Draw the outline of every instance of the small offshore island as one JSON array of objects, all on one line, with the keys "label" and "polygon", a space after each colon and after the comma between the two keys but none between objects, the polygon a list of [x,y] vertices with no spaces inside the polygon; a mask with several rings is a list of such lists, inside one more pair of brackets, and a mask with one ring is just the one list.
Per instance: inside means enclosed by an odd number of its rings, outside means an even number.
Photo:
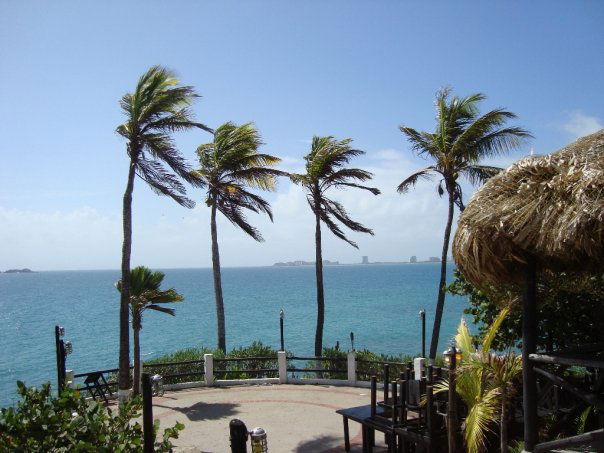
[{"label": "small offshore island", "polygon": [[3,272],[6,273],[32,273],[36,272],[28,268],[25,268],[21,269],[9,269]]}]

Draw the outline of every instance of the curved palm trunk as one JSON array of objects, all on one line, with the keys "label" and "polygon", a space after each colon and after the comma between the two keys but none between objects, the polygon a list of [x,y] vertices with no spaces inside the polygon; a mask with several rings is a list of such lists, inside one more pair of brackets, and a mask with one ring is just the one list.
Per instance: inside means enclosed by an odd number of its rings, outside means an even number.
[{"label": "curved palm trunk", "polygon": [[[321,356],[322,350],[323,331],[324,323],[324,299],[323,276],[322,253],[320,218],[318,211],[315,213],[316,219],[316,229],[315,233],[316,253],[316,274],[317,296],[317,319],[315,339],[315,357]],[[318,202],[314,204],[318,207]]]},{"label": "curved palm trunk", "polygon": [[120,319],[119,363],[118,386],[119,390],[129,390],[131,383],[130,384],[129,328],[130,277],[130,265],[132,241],[132,197],[135,173],[135,163],[131,160],[129,169],[127,186],[123,198],[123,239],[121,271]]},{"label": "curved palm trunk", "polygon": [[133,330],[133,344],[134,366],[133,389],[133,394],[136,395],[140,394],[141,371],[140,362],[140,328],[135,327]]},{"label": "curved palm trunk", "polygon": [[438,346],[439,337],[441,322],[445,299],[446,272],[447,270],[447,256],[449,245],[452,224],[454,211],[454,199],[452,190],[448,190],[449,198],[448,218],[445,230],[444,237],[441,259],[441,271],[436,309],[430,348],[430,353],[429,357],[431,362],[433,363],[436,357]]},{"label": "curved palm trunk", "polygon": [[216,217],[216,197],[213,201],[211,213],[211,228],[212,250],[213,273],[217,318],[217,334],[218,348],[225,352],[226,352],[225,322],[225,317],[224,306],[221,283],[221,275],[219,251],[217,238]]}]

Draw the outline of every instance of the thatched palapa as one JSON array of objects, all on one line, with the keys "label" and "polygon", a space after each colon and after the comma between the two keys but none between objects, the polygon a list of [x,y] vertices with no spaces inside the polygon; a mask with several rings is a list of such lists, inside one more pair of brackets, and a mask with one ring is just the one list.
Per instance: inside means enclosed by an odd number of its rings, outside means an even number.
[{"label": "thatched palapa", "polygon": [[477,191],[460,217],[453,245],[453,254],[458,267],[475,286],[482,287],[487,283],[518,283],[523,279],[528,253],[535,257],[539,270],[602,271],[604,267],[604,129],[593,134],[582,138],[555,153],[543,156],[529,156],[515,163],[505,171],[492,178]]}]

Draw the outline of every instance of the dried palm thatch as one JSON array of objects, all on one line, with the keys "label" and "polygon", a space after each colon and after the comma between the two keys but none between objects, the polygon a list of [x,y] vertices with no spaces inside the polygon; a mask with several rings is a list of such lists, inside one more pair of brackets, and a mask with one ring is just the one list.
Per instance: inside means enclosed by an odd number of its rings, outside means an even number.
[{"label": "dried palm thatch", "polygon": [[486,283],[509,284],[521,283],[524,274],[527,256],[534,256],[540,270],[584,272],[601,271],[604,267],[604,129],[583,138],[554,153],[543,156],[531,156],[518,161],[505,171],[490,179],[473,197],[460,218],[453,244],[453,255],[458,266],[468,280],[480,288]]}]

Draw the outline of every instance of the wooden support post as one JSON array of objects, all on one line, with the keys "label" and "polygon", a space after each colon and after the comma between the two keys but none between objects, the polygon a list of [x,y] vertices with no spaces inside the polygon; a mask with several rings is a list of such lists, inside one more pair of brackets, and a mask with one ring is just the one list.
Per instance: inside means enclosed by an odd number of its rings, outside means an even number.
[{"label": "wooden support post", "polygon": [[376,415],[377,395],[377,381],[376,376],[371,376],[370,380],[371,390],[371,416],[373,419]]},{"label": "wooden support post", "polygon": [[406,423],[407,418],[406,409],[406,401],[407,385],[407,381],[403,379],[399,380],[400,387],[399,392],[399,403],[401,407],[400,412],[400,423],[404,426]]},{"label": "wooden support post", "polygon": [[389,391],[389,366],[388,364],[384,364],[383,369],[383,376],[384,382],[383,390],[384,398],[384,403],[387,404]]},{"label": "wooden support post", "polygon": [[427,403],[426,412],[426,423],[428,435],[430,437],[432,437],[433,430],[434,416],[433,392],[433,387],[430,383],[426,387],[426,405]]},{"label": "wooden support post", "polygon": [[523,297],[522,326],[523,340],[522,344],[523,388],[524,430],[524,439],[525,443],[524,450],[532,453],[537,442],[538,427],[537,426],[537,395],[536,380],[534,370],[534,366],[529,357],[536,349],[537,314],[536,311],[536,281],[537,277],[536,272],[536,262],[534,256],[528,256],[525,283],[525,288]]},{"label": "wooden support post", "polygon": [[457,434],[458,428],[457,415],[456,378],[455,374],[456,364],[456,350],[455,346],[452,346],[452,352],[449,363],[449,385],[448,396],[447,419],[447,430],[449,453],[457,453]]},{"label": "wooden support post", "polygon": [[152,391],[152,384],[151,375],[148,373],[142,373],[143,415],[144,453],[154,453],[155,435],[153,426]]},{"label": "wooden support post", "polygon": [[391,393],[392,407],[392,421],[393,425],[397,425],[397,416],[398,410],[397,405],[398,401],[397,392],[397,383],[398,382],[394,381],[391,384],[391,389],[392,389]]}]

